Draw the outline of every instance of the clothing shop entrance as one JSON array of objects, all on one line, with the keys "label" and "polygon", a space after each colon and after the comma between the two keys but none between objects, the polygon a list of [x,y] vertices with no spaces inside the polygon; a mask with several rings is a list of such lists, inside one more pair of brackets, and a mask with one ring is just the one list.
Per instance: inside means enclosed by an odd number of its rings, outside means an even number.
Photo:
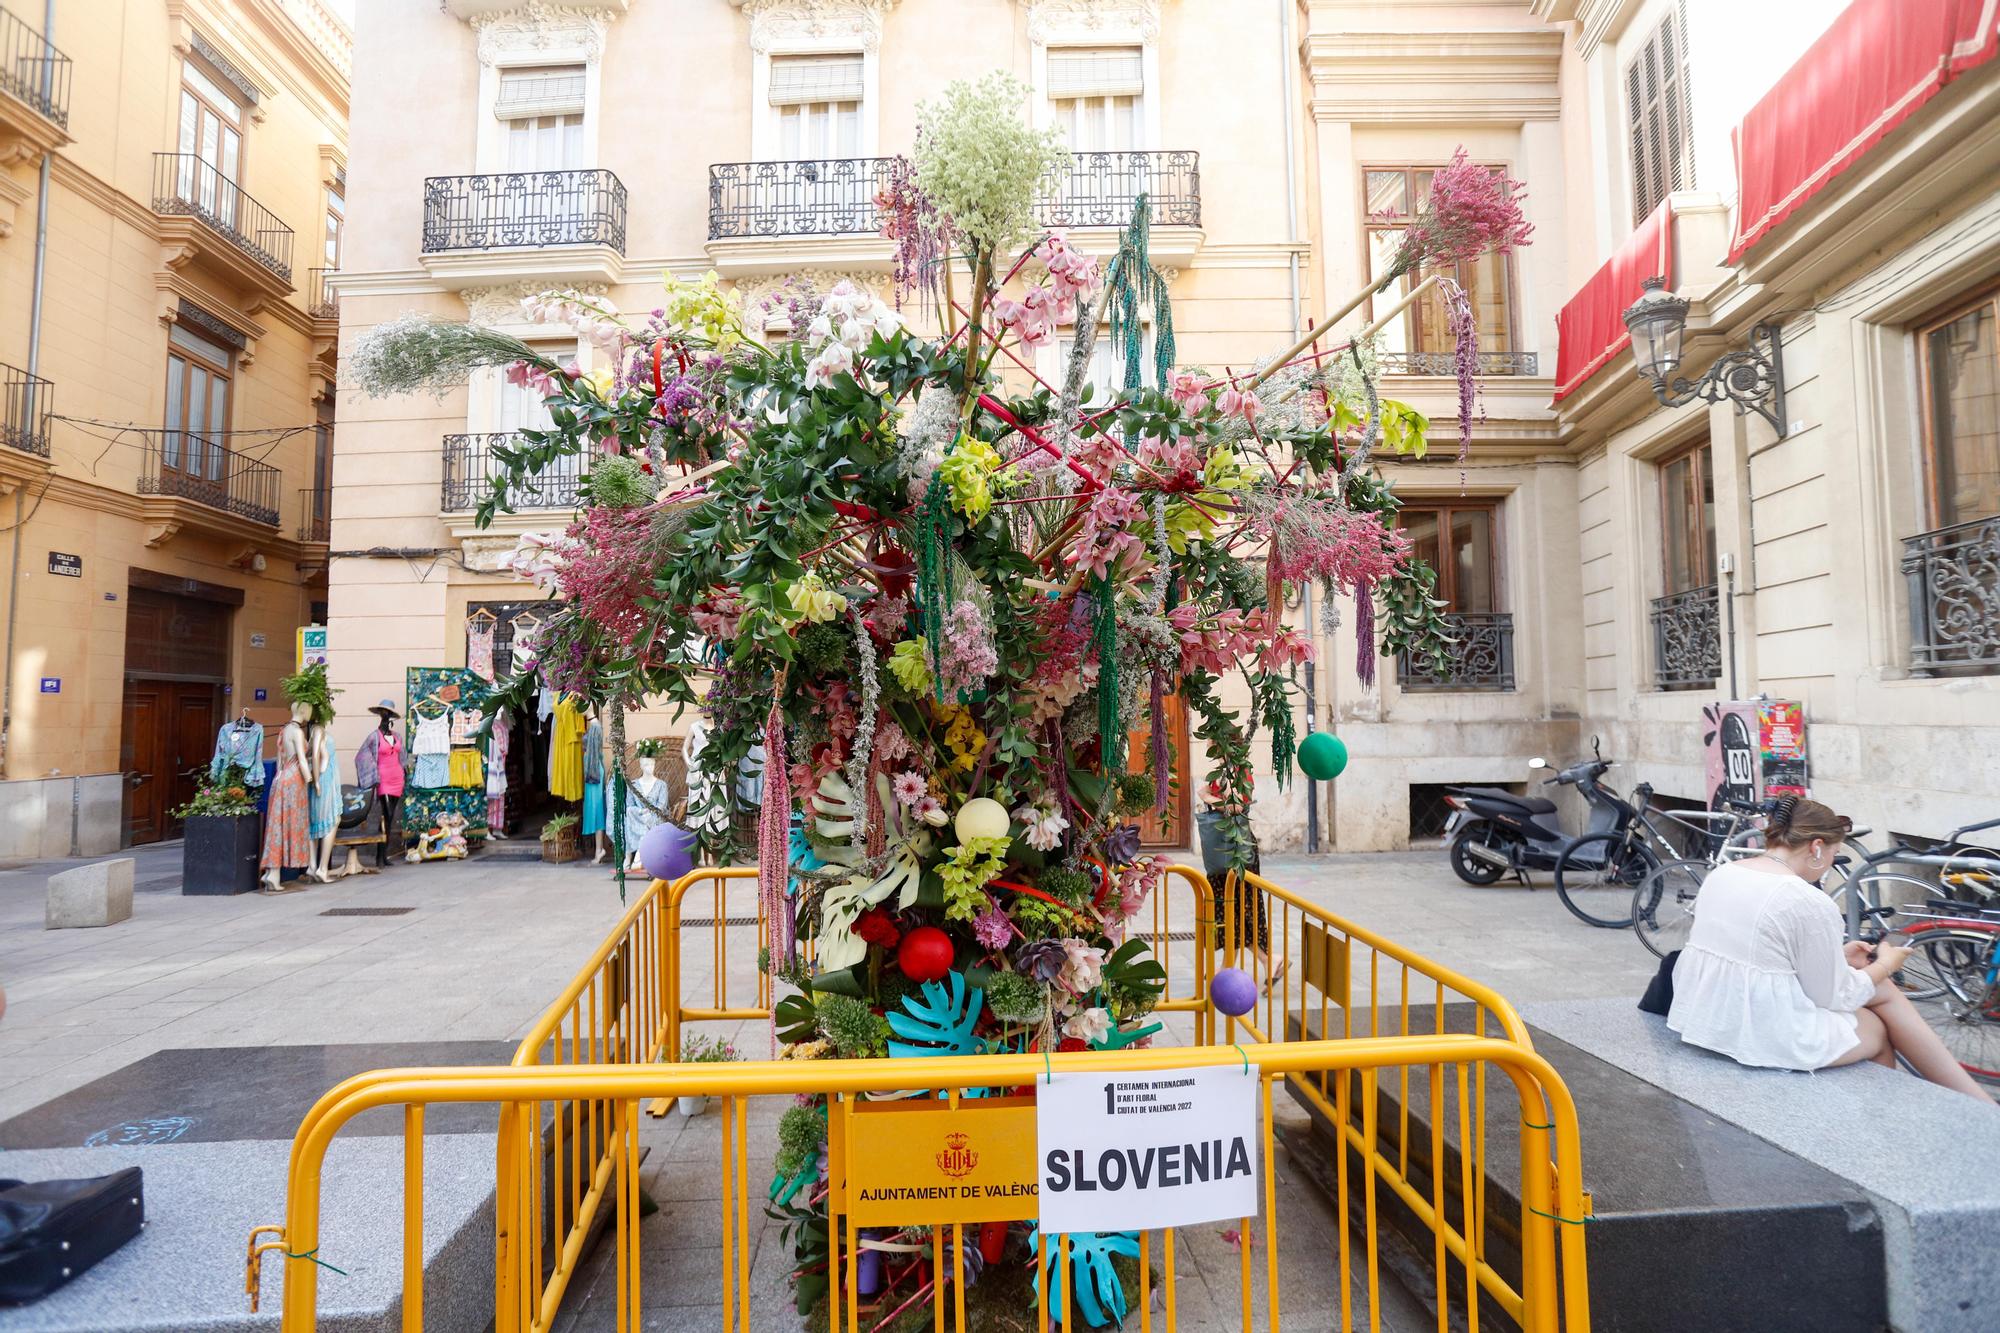
[{"label": "clothing shop entrance", "polygon": [[[489,824],[497,813],[502,822],[492,830],[520,843],[520,854],[538,859],[537,841],[543,822],[567,806],[549,792],[549,763],[553,715],[533,709],[509,711],[504,762],[505,792],[489,806]],[[546,602],[477,602],[467,606],[467,666],[477,674],[495,681],[511,676],[515,668],[515,651],[530,648],[551,605]],[[505,848],[488,843],[488,856]]]},{"label": "clothing shop entrance", "polygon": [[180,827],[168,812],[191,800],[214,751],[228,673],[229,632],[233,610],[244,602],[241,590],[133,570],[128,595],[120,759],[128,790],[127,831],[132,844],[148,843],[179,835]]}]

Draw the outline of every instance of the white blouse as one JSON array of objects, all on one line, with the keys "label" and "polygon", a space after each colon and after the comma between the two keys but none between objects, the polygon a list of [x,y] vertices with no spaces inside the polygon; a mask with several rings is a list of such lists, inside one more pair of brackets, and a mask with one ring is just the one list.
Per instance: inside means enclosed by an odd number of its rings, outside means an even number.
[{"label": "white blouse", "polygon": [[1802,1070],[1823,1068],[1858,1044],[1856,1012],[1874,995],[1875,984],[1867,974],[1848,965],[1843,954],[1844,930],[1840,909],[1825,893],[1795,875],[1762,871],[1734,861],[1712,870],[1698,892],[1691,934],[1674,970],[1674,997],[1667,1022],[1686,1042],[1728,1055],[1745,1065]]}]

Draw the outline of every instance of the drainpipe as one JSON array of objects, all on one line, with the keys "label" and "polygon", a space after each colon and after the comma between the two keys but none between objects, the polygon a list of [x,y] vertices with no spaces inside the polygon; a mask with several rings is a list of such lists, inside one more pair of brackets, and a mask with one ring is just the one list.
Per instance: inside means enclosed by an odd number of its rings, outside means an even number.
[{"label": "drainpipe", "polygon": [[[44,150],[39,166],[36,224],[27,365],[29,380],[27,406],[31,416],[36,408],[33,397],[39,369],[40,345],[44,298],[52,151]],[[0,781],[8,778],[15,634],[21,561],[22,527],[25,520],[25,495],[17,488],[13,529],[4,666],[0,666]],[[55,0],[45,0],[42,38],[53,49]],[[46,106],[52,93],[53,63],[44,59],[42,71],[42,104]]]},{"label": "drainpipe", "polygon": [[[1297,213],[1293,65],[1296,56],[1291,35],[1291,15],[1295,0],[1276,0],[1279,20],[1282,120],[1284,131],[1286,222],[1292,335],[1295,340],[1303,333],[1301,270],[1296,244],[1298,236]],[[1307,777],[1306,850],[1311,853],[1320,851],[1320,829],[1318,781]],[[1304,687],[1307,735],[1316,731],[1317,700],[1315,664],[1311,660],[1304,664]],[[1313,634],[1314,617],[1312,588],[1308,580],[1301,585],[1301,605],[1306,635]]]}]

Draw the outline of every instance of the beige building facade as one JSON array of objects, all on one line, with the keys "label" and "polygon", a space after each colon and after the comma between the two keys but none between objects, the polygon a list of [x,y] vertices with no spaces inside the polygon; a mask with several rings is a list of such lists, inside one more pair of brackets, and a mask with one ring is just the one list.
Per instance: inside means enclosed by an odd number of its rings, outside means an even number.
[{"label": "beige building facade", "polygon": [[0,378],[0,526],[7,527],[4,702],[0,714],[0,857],[91,853],[174,834],[170,810],[190,796],[226,718],[283,719],[279,679],[295,667],[295,636],[323,604],[336,323],[322,271],[336,267],[343,217],[350,34],[317,0],[9,0],[0,22]]},{"label": "beige building facade", "polygon": [[[917,104],[956,79],[1003,67],[1031,86],[1030,113],[1068,134],[1077,167],[1044,208],[1087,248],[1108,249],[1141,189],[1153,200],[1153,260],[1168,272],[1181,362],[1239,368],[1271,354],[1367,282],[1441,166],[1459,149],[1524,181],[1535,244],[1457,272],[1481,322],[1481,407],[1461,466],[1451,348],[1436,307],[1423,304],[1383,330],[1382,389],[1432,416],[1431,458],[1392,467],[1410,531],[1461,623],[1462,663],[1435,679],[1384,662],[1363,686],[1350,625],[1326,637],[1310,600],[1290,609],[1321,640],[1311,719],[1349,744],[1348,772],[1313,791],[1260,774],[1257,823],[1266,847],[1393,848],[1435,833],[1446,783],[1522,783],[1530,755],[1570,758],[1597,733],[1621,777],[1688,801],[1704,796],[1700,707],[1731,690],[1804,702],[1816,790],[1886,828],[1940,832],[1976,812],[2000,719],[1974,661],[1932,671],[1911,657],[1904,539],[1943,526],[1923,463],[1921,321],[1977,296],[1991,170],[1959,109],[1995,76],[1978,67],[1735,264],[1732,130],[1844,9],[1815,0],[1733,7],[1716,0],[753,0],[359,3],[351,234],[340,281],[343,344],[408,311],[490,322],[589,363],[589,352],[522,318],[522,296],[570,286],[641,314],[657,303],[658,277],[716,271],[755,310],[790,274],[889,291],[891,257],[871,204],[884,158],[908,151]],[[501,567],[518,534],[566,522],[575,479],[550,478],[541,506],[478,530],[471,513],[491,448],[535,412],[495,377],[441,397],[342,402],[330,569],[334,677],[352,698],[401,697],[407,667],[465,665],[468,617],[495,613],[503,666],[510,623],[538,598]],[[1722,406],[1662,407],[1623,352],[1564,387],[1558,317],[1666,203],[1676,289],[1692,299],[1689,372],[1773,318],[1783,327],[1790,433]],[[1728,652],[1661,666],[1654,627],[1700,647],[1702,593],[1733,569],[1734,630],[1718,593],[1705,604]],[[661,716],[638,733],[680,730]]]}]

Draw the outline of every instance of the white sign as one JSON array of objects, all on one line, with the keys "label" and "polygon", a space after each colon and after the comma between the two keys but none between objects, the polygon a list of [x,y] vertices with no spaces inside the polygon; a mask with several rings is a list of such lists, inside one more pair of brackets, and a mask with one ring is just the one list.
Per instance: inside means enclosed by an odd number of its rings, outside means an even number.
[{"label": "white sign", "polygon": [[1229,1066],[1111,1076],[1064,1074],[1036,1080],[1040,1225],[1045,1232],[1075,1232],[1145,1230],[1256,1216],[1259,1211],[1258,1112],[1260,1081],[1254,1072]]}]

